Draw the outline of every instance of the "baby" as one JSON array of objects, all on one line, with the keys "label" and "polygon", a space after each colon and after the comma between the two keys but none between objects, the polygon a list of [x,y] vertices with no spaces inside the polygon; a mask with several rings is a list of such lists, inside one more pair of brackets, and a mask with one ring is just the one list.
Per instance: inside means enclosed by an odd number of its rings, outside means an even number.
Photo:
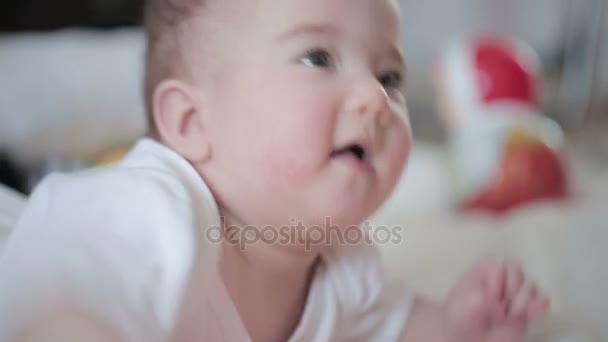
[{"label": "baby", "polygon": [[[499,342],[521,341],[531,324],[547,312],[548,301],[516,264],[482,260],[457,284],[445,302],[436,304],[385,283],[379,256],[367,239],[343,239],[356,230],[389,197],[407,161],[411,138],[403,90],[406,68],[401,45],[399,9],[393,0],[152,0],[147,4],[146,19],[149,38],[146,75],[146,102],[150,116],[150,137],[142,139],[119,165],[67,175],[53,175],[44,180],[32,196],[0,261],[0,341],[425,341]],[[319,232],[336,237],[319,244]]]}]

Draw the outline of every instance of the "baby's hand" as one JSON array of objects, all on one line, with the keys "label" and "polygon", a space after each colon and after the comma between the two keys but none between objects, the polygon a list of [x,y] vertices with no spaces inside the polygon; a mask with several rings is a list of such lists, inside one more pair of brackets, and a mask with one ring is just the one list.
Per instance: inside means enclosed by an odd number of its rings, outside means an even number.
[{"label": "baby's hand", "polygon": [[536,285],[526,278],[520,266],[509,262],[483,261],[474,267],[460,282],[452,291],[446,303],[445,312],[447,335],[450,340],[468,342],[515,342],[522,341],[531,323],[545,315],[549,306],[549,302],[546,296],[537,289]]}]

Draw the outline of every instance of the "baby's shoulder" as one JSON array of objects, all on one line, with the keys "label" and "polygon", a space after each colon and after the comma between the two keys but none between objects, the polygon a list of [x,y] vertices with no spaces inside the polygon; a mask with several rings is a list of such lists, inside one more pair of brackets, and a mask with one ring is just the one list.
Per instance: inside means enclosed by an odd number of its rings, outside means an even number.
[{"label": "baby's shoulder", "polygon": [[[96,168],[67,174],[52,174],[43,179],[32,194],[18,221],[10,241],[15,242],[26,236],[36,236],[35,241],[73,244],[83,250],[92,251],[119,250],[117,246],[124,246],[123,250],[132,250],[135,245],[140,249],[157,245],[168,238],[183,235],[189,228],[189,220],[184,219],[192,210],[189,199],[176,178],[156,170],[148,169],[138,169],[118,165],[110,167]],[[95,247],[86,250],[83,246]]]},{"label": "baby's shoulder", "polygon": [[[176,320],[183,298],[192,285],[192,279],[199,279],[198,272],[205,272],[213,268],[217,248],[205,241],[201,232],[203,225],[219,224],[218,214],[208,190],[186,163],[168,161],[144,154],[125,162],[108,167],[90,169],[68,174],[52,174],[42,181],[31,196],[0,258],[0,303],[7,307],[22,307],[28,303],[37,311],[52,310],[59,302],[85,309],[112,327],[124,327],[124,313],[135,312],[133,325],[145,336],[152,336],[151,327],[170,330]],[[0,317],[10,312],[0,310]],[[32,297],[41,299],[33,304]],[[133,340],[150,340],[147,338],[134,338]]]},{"label": "baby's shoulder", "polygon": [[135,244],[139,247],[158,247],[170,241],[180,240],[185,243],[193,238],[194,225],[210,225],[218,220],[210,205],[205,206],[193,200],[192,191],[177,177],[164,171],[151,168],[136,168],[118,165],[117,166],[87,170],[70,174],[52,174],[44,180],[32,195],[17,229],[45,230],[48,234],[65,235],[71,239],[90,240],[96,245],[113,244],[118,238],[122,243]]},{"label": "baby's shoulder", "polygon": [[185,186],[177,176],[160,169],[136,167],[120,164],[111,166],[89,169],[67,174],[55,173],[46,177],[35,190],[33,199],[37,193],[43,193],[60,204],[64,201],[72,202],[80,200],[100,206],[106,205],[111,206],[128,202],[130,208],[155,200],[160,200],[168,197],[182,199],[186,199],[187,193]]}]

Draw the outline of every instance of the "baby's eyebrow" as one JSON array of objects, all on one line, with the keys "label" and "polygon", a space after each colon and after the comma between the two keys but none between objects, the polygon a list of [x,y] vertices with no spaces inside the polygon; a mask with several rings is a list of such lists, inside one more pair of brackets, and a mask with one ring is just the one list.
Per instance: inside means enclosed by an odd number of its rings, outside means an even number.
[{"label": "baby's eyebrow", "polygon": [[284,33],[279,36],[279,40],[282,41],[287,40],[294,37],[307,34],[319,34],[317,35],[325,34],[329,34],[334,35],[338,33],[338,28],[331,24],[304,24],[294,27],[296,28],[291,29]]}]

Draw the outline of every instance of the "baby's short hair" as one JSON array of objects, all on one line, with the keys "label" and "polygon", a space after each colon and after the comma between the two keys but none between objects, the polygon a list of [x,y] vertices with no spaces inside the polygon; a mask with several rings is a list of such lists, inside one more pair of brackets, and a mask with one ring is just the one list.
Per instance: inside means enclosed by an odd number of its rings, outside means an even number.
[{"label": "baby's short hair", "polygon": [[147,39],[147,46],[145,60],[144,97],[146,111],[148,119],[148,125],[151,135],[155,136],[157,132],[153,111],[153,99],[155,90],[159,83],[166,79],[183,77],[185,62],[183,58],[183,38],[186,22],[203,8],[208,0],[146,0],[144,10],[144,22]]}]

